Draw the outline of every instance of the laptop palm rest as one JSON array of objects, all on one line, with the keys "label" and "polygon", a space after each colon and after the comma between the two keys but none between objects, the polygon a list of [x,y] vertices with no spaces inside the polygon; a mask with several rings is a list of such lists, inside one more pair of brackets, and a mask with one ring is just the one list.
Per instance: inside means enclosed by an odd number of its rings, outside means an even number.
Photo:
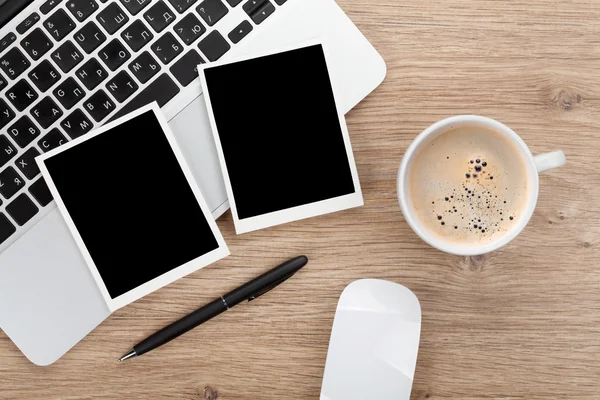
[{"label": "laptop palm rest", "polygon": [[38,365],[47,365],[53,363],[109,316],[110,312],[79,251],[58,209],[56,208],[19,240],[0,255],[0,327],[32,362]]}]

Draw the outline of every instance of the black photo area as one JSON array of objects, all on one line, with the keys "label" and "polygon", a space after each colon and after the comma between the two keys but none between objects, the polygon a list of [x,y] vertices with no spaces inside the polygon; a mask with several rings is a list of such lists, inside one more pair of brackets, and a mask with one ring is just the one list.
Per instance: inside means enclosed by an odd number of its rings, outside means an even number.
[{"label": "black photo area", "polygon": [[208,90],[230,180],[239,220],[354,193],[354,184],[322,46],[316,45],[309,47],[222,66],[205,69]]},{"label": "black photo area", "polygon": [[212,232],[154,113],[149,111],[47,160],[46,165],[58,191],[100,274],[111,297],[115,298],[187,262],[218,248],[218,243]]}]

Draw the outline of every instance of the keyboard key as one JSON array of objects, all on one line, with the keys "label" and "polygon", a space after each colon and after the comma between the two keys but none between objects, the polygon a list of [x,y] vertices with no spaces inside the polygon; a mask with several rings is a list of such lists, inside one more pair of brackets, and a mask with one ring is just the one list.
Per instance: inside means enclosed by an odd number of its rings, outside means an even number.
[{"label": "keyboard key", "polygon": [[232,7],[234,7],[241,3],[243,1],[241,0],[227,0],[228,4]]},{"label": "keyboard key", "polygon": [[8,213],[19,226],[23,225],[31,219],[39,210],[38,208],[24,192],[11,203],[6,206],[6,210]]},{"label": "keyboard key", "polygon": [[30,66],[30,63],[23,54],[17,47],[13,47],[13,48],[4,54],[0,59],[0,68],[7,74],[10,79],[15,79],[25,70]]},{"label": "keyboard key", "polygon": [[170,69],[171,72],[181,85],[185,87],[198,77],[198,71],[197,66],[204,63],[204,61],[197,51],[192,49],[176,62]]},{"label": "keyboard key", "polygon": [[4,89],[8,84],[8,82],[0,73],[0,91]]},{"label": "keyboard key", "polygon": [[83,56],[75,46],[69,39],[54,52],[52,54],[52,59],[59,67],[64,73],[68,72],[72,69],[83,60]]},{"label": "keyboard key", "polygon": [[263,5],[269,1],[267,0],[248,0],[243,6],[243,10],[250,16],[257,11],[260,7],[265,6]]},{"label": "keyboard key", "polygon": [[119,68],[122,64],[130,58],[130,54],[125,48],[122,43],[118,39],[114,39],[105,46],[98,54],[99,57],[110,70],[114,71]]},{"label": "keyboard key", "polygon": [[5,50],[16,40],[17,40],[17,35],[13,34],[15,33],[10,32],[8,35],[4,36],[0,42],[0,55]]},{"label": "keyboard key", "polygon": [[53,44],[40,28],[37,28],[21,41],[21,45],[34,61],[37,60],[53,47]]},{"label": "keyboard key", "polygon": [[194,4],[197,0],[168,0],[171,4],[180,14],[184,12]]},{"label": "keyboard key", "polygon": [[275,6],[271,3],[268,0],[265,4],[260,7],[257,11],[250,15],[254,23],[258,25],[262,23],[267,18],[275,11]]},{"label": "keyboard key", "polygon": [[55,8],[62,0],[49,0],[40,6],[40,11],[45,15],[47,14]]},{"label": "keyboard key", "polygon": [[23,79],[18,82],[11,88],[6,91],[6,96],[11,102],[18,111],[22,111],[30,105],[38,98],[38,94],[36,92],[29,84],[26,80]]},{"label": "keyboard key", "polygon": [[61,75],[48,60],[43,60],[38,64],[29,72],[28,76],[33,83],[35,84],[39,91],[44,92],[46,91],[61,79]]},{"label": "keyboard key", "polygon": [[159,33],[175,20],[176,16],[172,13],[168,6],[161,0],[154,4],[145,14],[144,12],[144,17],[149,24],[155,32]]},{"label": "keyboard key", "polygon": [[82,22],[86,19],[98,9],[98,5],[95,0],[71,0],[67,2],[66,7],[79,22]]},{"label": "keyboard key", "polygon": [[34,12],[16,27],[16,30],[19,34],[23,34],[37,22],[41,19],[38,13]]},{"label": "keyboard key", "polygon": [[23,179],[16,171],[13,167],[9,167],[0,173],[0,193],[4,198],[9,199],[13,196],[25,185],[25,181]]},{"label": "keyboard key", "polygon": [[38,123],[45,129],[49,128],[52,124],[58,120],[63,114],[62,110],[59,108],[52,98],[46,97],[31,109],[31,113]]},{"label": "keyboard key", "polygon": [[141,20],[136,20],[127,28],[121,33],[121,36],[125,42],[131,49],[132,51],[136,52],[152,40],[154,36]]},{"label": "keyboard key", "polygon": [[58,9],[55,13],[50,16],[43,24],[46,29],[50,34],[56,41],[60,41],[75,28],[75,24],[72,20],[66,13],[63,9]]},{"label": "keyboard key", "polygon": [[156,100],[160,108],[163,106],[176,95],[179,93],[180,89],[167,74],[162,74],[154,81],[143,90],[112,117],[109,121],[112,121]]},{"label": "keyboard key", "polygon": [[284,4],[287,0],[274,0],[276,4],[280,6]]},{"label": "keyboard key", "polygon": [[169,32],[164,35],[155,42],[151,47],[156,56],[162,61],[165,65],[171,62],[176,56],[182,52],[182,46],[175,38],[172,33]]},{"label": "keyboard key", "polygon": [[161,70],[161,67],[156,60],[152,57],[148,51],[145,51],[138,56],[128,67],[133,74],[142,84],[145,83]]},{"label": "keyboard key", "polygon": [[130,54],[124,47],[121,42],[115,39],[106,46],[99,54],[100,57],[109,68],[113,71],[120,67],[122,64],[130,58]]},{"label": "keyboard key", "polygon": [[67,134],[73,139],[77,138],[88,132],[93,128],[93,124],[91,122],[80,109],[76,109],[60,123],[64,129]]},{"label": "keyboard key", "polygon": [[234,44],[238,43],[253,30],[253,28],[249,21],[244,21],[241,23],[229,33],[228,37]]},{"label": "keyboard key", "polygon": [[34,139],[40,135],[40,131],[30,119],[28,116],[23,116],[7,129],[7,132],[12,139],[22,148],[23,148],[30,144]]},{"label": "keyboard key", "polygon": [[74,35],[75,40],[84,51],[88,54],[90,54],[103,43],[106,41],[106,36],[102,33],[98,27],[94,22],[90,21]]},{"label": "keyboard key", "polygon": [[31,185],[28,190],[38,203],[43,207],[50,203],[53,199],[52,195],[44,179],[40,177],[40,179]]},{"label": "keyboard key", "polygon": [[103,90],[99,90],[94,94],[84,103],[84,107],[96,122],[100,122],[102,120],[115,109],[115,103],[111,101]]},{"label": "keyboard key", "polygon": [[149,4],[151,0],[121,0],[121,2],[126,9],[127,9],[129,13],[135,16],[136,15],[144,8]]},{"label": "keyboard key", "polygon": [[189,45],[206,32],[206,29],[202,23],[198,19],[194,14],[190,13],[183,18],[180,22],[176,24],[174,28],[176,32],[186,45]]},{"label": "keyboard key", "polygon": [[44,136],[37,142],[38,146],[43,150],[41,151],[47,152],[67,142],[68,141],[60,131],[60,129],[54,128]]},{"label": "keyboard key", "polygon": [[68,77],[68,78],[56,87],[53,92],[54,97],[59,100],[65,109],[69,110],[82,99],[85,97],[85,92],[72,77]]},{"label": "keyboard key", "polygon": [[14,226],[3,213],[0,213],[0,243],[4,242],[5,241],[15,232],[16,232],[16,228]]},{"label": "keyboard key", "polygon": [[98,86],[102,81],[108,77],[108,73],[106,71],[97,60],[94,58],[86,62],[81,68],[76,71],[76,74],[80,81],[85,85],[88,90],[92,90]]},{"label": "keyboard key", "polygon": [[217,30],[213,31],[200,42],[198,46],[201,51],[205,54],[210,62],[216,61],[224,55],[230,48],[229,44],[222,36]]},{"label": "keyboard key", "polygon": [[121,71],[115,76],[107,82],[106,87],[107,89],[119,103],[121,103],[131,96],[139,87],[126,71]]},{"label": "keyboard key", "polygon": [[15,164],[24,176],[29,180],[31,180],[38,175],[40,171],[35,159],[41,153],[34,147],[32,147],[23,154],[18,157]]},{"label": "keyboard key", "polygon": [[98,14],[97,19],[106,31],[110,34],[114,33],[126,24],[129,20],[128,16],[126,15],[116,2],[112,2],[103,10]]},{"label": "keyboard key", "polygon": [[203,0],[200,4],[196,9],[197,13],[202,17],[208,26],[212,26],[225,16],[228,12],[228,9],[225,5],[221,0]]},{"label": "keyboard key", "polygon": [[17,150],[15,146],[7,139],[5,135],[0,135],[0,168],[4,165],[17,154]]},{"label": "keyboard key", "polygon": [[0,129],[1,129],[9,123],[15,117],[15,113],[14,112],[3,99],[0,98]]},{"label": "keyboard key", "polygon": [[1,40],[0,41],[0,54],[11,44],[16,40],[16,36],[13,32],[9,33]]}]

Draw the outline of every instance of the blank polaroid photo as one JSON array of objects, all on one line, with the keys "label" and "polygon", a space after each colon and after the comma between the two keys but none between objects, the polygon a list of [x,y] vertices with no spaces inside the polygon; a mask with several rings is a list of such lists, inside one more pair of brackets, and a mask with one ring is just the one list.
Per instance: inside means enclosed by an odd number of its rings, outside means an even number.
[{"label": "blank polaroid photo", "polygon": [[111,311],[118,309],[180,278],[228,255],[229,251],[204,199],[157,104],[153,103],[47,153],[36,159],[51,192]]},{"label": "blank polaroid photo", "polygon": [[304,47],[274,53],[255,58],[237,60],[198,66],[199,74],[236,228],[237,234],[363,205],[362,194],[345,120],[336,103],[336,95],[328,72],[326,47],[320,43],[312,43]]}]

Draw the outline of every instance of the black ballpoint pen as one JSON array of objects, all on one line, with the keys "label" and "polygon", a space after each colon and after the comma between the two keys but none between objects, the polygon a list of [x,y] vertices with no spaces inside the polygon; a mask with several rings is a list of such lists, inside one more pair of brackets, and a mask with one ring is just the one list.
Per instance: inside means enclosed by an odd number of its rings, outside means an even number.
[{"label": "black ballpoint pen", "polygon": [[203,323],[215,317],[234,306],[244,301],[251,301],[266,293],[294,275],[295,273],[307,264],[308,260],[306,256],[299,256],[280,265],[236,289],[193,312],[155,333],[133,347],[131,351],[118,360],[123,361],[133,357],[141,355],[163,345],[194,328]]}]

